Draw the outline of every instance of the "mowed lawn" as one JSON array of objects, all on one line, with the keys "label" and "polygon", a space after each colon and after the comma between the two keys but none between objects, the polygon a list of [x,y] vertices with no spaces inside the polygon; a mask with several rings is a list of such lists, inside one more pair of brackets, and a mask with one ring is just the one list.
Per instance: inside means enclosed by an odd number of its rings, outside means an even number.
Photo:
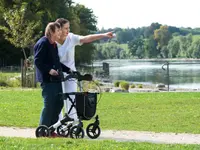
[{"label": "mowed lawn", "polygon": [[109,140],[89,140],[83,139],[55,138],[46,138],[32,139],[18,138],[14,138],[0,137],[0,149],[3,150],[68,150],[66,149],[75,150],[198,150],[200,149],[200,145],[190,145],[170,144],[159,144],[147,143],[139,142],[141,143],[135,142],[120,142]]},{"label": "mowed lawn", "polygon": [[[127,130],[150,131],[160,132],[195,133],[200,133],[200,93],[196,92],[159,92],[155,93],[103,93],[97,107],[97,113],[99,116],[100,122],[100,126],[102,130],[106,129]],[[6,90],[2,89],[0,92],[0,126],[7,126],[30,127],[37,127],[43,103],[42,104],[41,90],[37,89],[33,90],[14,90],[10,89]],[[88,121],[84,121],[84,128],[89,123],[93,122],[93,119]]]}]

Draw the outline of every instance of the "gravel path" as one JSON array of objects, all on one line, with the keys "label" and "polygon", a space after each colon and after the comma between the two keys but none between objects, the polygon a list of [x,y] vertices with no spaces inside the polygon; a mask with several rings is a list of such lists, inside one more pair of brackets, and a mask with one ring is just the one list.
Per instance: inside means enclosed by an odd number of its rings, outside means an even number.
[{"label": "gravel path", "polygon": [[[178,134],[174,133],[157,133],[153,132],[135,131],[127,131],[109,130],[104,130],[98,139],[101,140],[107,139],[119,141],[126,141],[145,142],[155,143],[159,143],[178,144],[176,143],[183,144],[200,144],[200,134],[188,134],[182,133]],[[33,138],[37,138],[35,136],[35,129],[33,128],[27,128],[7,127],[0,127],[0,136],[13,137]],[[88,139],[88,137],[84,137],[87,139]]]}]

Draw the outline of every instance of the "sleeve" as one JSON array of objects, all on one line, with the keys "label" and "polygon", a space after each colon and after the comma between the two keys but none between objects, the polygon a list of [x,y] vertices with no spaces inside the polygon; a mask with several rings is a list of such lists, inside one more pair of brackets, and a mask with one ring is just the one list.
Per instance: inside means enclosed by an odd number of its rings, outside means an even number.
[{"label": "sleeve", "polygon": [[80,45],[80,47],[83,43],[80,42],[80,40],[84,37],[79,35],[73,34],[72,35],[72,40],[75,46],[76,45]]},{"label": "sleeve", "polygon": [[34,48],[35,53],[34,58],[34,62],[36,66],[40,71],[41,72],[45,74],[48,74],[51,69],[51,67],[47,64],[44,63],[44,59],[46,59],[47,55],[46,57],[47,53],[47,46],[44,42],[42,43],[41,43],[35,47]]}]

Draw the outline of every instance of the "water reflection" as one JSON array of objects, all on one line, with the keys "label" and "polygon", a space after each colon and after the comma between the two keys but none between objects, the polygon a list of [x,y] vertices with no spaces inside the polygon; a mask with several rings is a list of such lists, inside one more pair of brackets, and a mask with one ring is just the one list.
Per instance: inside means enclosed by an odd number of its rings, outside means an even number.
[{"label": "water reflection", "polygon": [[[106,60],[108,61],[104,61],[104,62],[108,62],[110,66],[110,75],[111,79],[116,80],[126,80],[132,82],[144,83],[148,84],[153,84],[162,83],[167,84],[167,71],[162,69],[162,67],[165,62],[166,61],[142,61],[122,60]],[[200,87],[200,61],[198,60],[194,60],[190,61],[172,61],[169,63],[170,87],[179,88],[192,88],[199,89]],[[101,66],[102,62],[97,62],[93,65],[96,66]],[[165,70],[168,67],[164,66]]]}]

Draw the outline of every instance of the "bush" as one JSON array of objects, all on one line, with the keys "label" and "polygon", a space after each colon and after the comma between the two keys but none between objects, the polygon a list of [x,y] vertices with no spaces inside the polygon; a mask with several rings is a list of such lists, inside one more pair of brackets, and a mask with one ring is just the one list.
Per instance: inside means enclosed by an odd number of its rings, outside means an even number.
[{"label": "bush", "polygon": [[125,90],[128,90],[129,88],[129,83],[125,81],[121,81],[120,84],[121,88]]},{"label": "bush", "polygon": [[133,84],[129,87],[134,88],[135,88],[135,84]]},{"label": "bush", "polygon": [[120,83],[120,81],[115,81],[114,83],[114,87],[119,87]]},{"label": "bush", "polygon": [[[99,89],[99,86],[102,84],[97,80],[96,80],[93,82],[84,81],[82,82],[82,86],[83,90],[82,88],[83,91],[88,91],[90,89]],[[78,89],[79,91],[79,86]]]},{"label": "bush", "polygon": [[16,79],[14,80],[8,80],[7,83],[9,87],[20,87],[21,85],[21,84],[20,80]]},{"label": "bush", "polygon": [[5,80],[0,80],[0,86],[4,86],[2,87],[8,86],[8,85]]},{"label": "bush", "polygon": [[140,84],[139,83],[138,88],[143,88],[143,86],[144,85]]}]

